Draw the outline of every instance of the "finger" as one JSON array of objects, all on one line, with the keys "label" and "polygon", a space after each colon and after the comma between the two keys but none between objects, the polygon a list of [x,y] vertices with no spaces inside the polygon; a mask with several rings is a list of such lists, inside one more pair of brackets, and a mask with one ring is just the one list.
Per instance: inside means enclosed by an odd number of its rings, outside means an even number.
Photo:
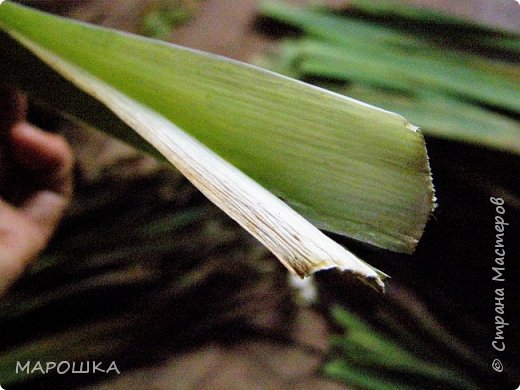
[{"label": "finger", "polygon": [[14,207],[0,199],[0,213],[1,217],[0,222],[0,295],[21,276],[31,261],[44,249],[46,242],[44,235],[33,221],[25,217]]},{"label": "finger", "polygon": [[68,144],[61,136],[43,131],[23,121],[22,123],[15,125],[11,132],[10,138],[12,153],[17,162],[36,176],[44,188],[50,190],[68,198],[70,198],[72,191],[72,180],[73,154]]},{"label": "finger", "polygon": [[61,136],[46,132],[26,123],[21,123],[14,127],[11,134],[11,143],[14,157],[23,167],[27,169],[38,182],[35,192],[27,196],[20,207],[20,211],[35,221],[48,239],[58,224],[70,202],[72,194],[73,158],[72,150]]},{"label": "finger", "polygon": [[37,224],[44,240],[49,240],[63,216],[70,203],[70,198],[64,196],[55,192],[47,190],[41,190],[36,192],[26,199],[20,208],[20,212]]}]

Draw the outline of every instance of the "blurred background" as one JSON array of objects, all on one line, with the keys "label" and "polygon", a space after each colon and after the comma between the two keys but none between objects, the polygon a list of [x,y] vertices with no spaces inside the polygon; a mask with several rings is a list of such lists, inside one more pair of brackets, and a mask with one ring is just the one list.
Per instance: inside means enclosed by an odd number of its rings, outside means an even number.
[{"label": "blurred background", "polygon": [[[519,291],[520,177],[520,4],[512,0],[379,1],[133,0],[25,0],[25,4],[62,15],[175,43],[256,64],[400,113],[424,130],[439,204],[414,255],[395,254],[342,237],[332,236],[367,261],[390,275],[385,296],[338,272],[321,273],[305,286],[296,288],[279,262],[175,171],[96,131],[69,123],[38,103],[31,104],[30,119],[43,128],[62,133],[71,142],[77,158],[75,202],[47,251],[0,304],[0,373],[5,389],[493,389],[515,389],[520,383]],[[494,227],[495,207],[488,198],[503,197],[506,214],[505,318],[510,324],[505,330],[506,351],[498,352],[490,345],[495,336]],[[121,375],[14,375],[15,362],[24,361],[115,361]],[[490,366],[499,357],[504,369],[498,373]]]}]

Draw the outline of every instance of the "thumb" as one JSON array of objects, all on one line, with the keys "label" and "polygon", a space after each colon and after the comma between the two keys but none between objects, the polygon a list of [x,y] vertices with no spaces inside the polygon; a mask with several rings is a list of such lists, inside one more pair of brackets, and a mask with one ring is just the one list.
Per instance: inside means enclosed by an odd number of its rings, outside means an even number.
[{"label": "thumb", "polygon": [[19,163],[27,169],[40,184],[34,187],[35,191],[29,194],[20,207],[20,211],[39,225],[41,230],[49,237],[60,220],[70,202],[72,195],[73,155],[69,146],[63,138],[55,134],[48,133],[26,123],[20,123],[13,128],[11,138],[13,153]]},{"label": "thumb", "polygon": [[20,211],[0,198],[0,296],[5,292],[10,285],[21,276],[30,262],[44,249],[46,241],[42,233],[37,229],[32,221],[20,215]]}]

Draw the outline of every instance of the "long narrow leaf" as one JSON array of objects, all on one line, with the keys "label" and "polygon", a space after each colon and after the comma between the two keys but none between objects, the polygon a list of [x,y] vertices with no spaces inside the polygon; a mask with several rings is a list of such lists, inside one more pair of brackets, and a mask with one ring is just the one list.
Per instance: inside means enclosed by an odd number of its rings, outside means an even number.
[{"label": "long narrow leaf", "polygon": [[332,340],[332,344],[340,349],[345,366],[337,371],[333,368],[337,362],[332,362],[326,367],[326,371],[329,375],[336,376],[346,369],[345,374],[351,370],[348,366],[352,365],[359,369],[363,367],[368,368],[377,368],[400,374],[417,375],[436,381],[448,383],[454,388],[471,389],[475,387],[473,383],[458,372],[448,367],[441,366],[435,363],[424,360],[404,348],[393,340],[379,333],[360,320],[354,315],[338,307],[333,310],[332,314],[335,319],[345,330],[345,335],[335,336]]},{"label": "long narrow leaf", "polygon": [[157,113],[136,102],[83,71],[62,60],[45,50],[15,33],[16,38],[54,68],[84,90],[102,102],[153,146],[186,176],[198,189],[267,247],[292,272],[302,277],[310,275],[316,271],[336,267],[342,270],[348,270],[380,287],[383,286],[381,279],[384,275],[361,261],[322,233],[283,202],[179,128]]},{"label": "long narrow leaf", "polygon": [[443,38],[453,35],[457,35],[457,39],[467,43],[469,46],[500,49],[520,54],[520,41],[516,35],[499,27],[491,27],[469,20],[451,15],[429,8],[421,8],[405,5],[397,1],[379,0],[350,0],[348,4],[349,8],[355,9],[369,15],[385,19],[393,18],[400,21],[405,24],[414,23],[417,30],[423,33],[427,33],[439,35]]},{"label": "long narrow leaf", "polygon": [[[0,7],[0,27],[38,51],[66,64],[71,73],[81,70],[111,90],[127,97],[139,107],[146,107],[190,134],[276,194],[284,198],[318,226],[393,250],[411,252],[421,234],[432,207],[432,188],[424,142],[419,132],[402,117],[317,88],[243,64],[183,48],[79,23],[45,14],[7,2]],[[96,123],[99,108],[68,83],[60,83],[67,90],[53,91],[54,84],[46,85],[49,92],[68,113]],[[23,85],[35,84],[35,80],[27,81],[35,71],[45,70],[42,64],[24,58],[20,63],[30,63],[38,69],[16,69],[7,57],[0,65],[15,73],[13,77]],[[114,127],[117,137],[129,138],[121,132],[126,128],[119,124]],[[144,143],[135,137],[127,140],[140,148]],[[41,86],[46,80],[36,80]],[[17,47],[15,52],[24,54]]]},{"label": "long narrow leaf", "polygon": [[518,87],[519,76],[517,71],[505,77],[505,69],[511,69],[509,65],[496,62],[491,65],[499,71],[485,71],[486,61],[476,56],[439,48],[426,41],[404,33],[372,24],[338,16],[323,14],[278,3],[267,1],[262,4],[261,10],[264,15],[302,29],[311,36],[320,39],[308,39],[298,43],[298,59],[301,63],[300,68],[309,74],[318,73],[328,77],[351,79],[377,80],[379,84],[392,88],[398,87],[410,89],[427,87],[436,90],[445,90],[457,96],[463,96],[486,104],[505,108],[511,111],[520,112],[520,104],[517,98],[520,91]]}]

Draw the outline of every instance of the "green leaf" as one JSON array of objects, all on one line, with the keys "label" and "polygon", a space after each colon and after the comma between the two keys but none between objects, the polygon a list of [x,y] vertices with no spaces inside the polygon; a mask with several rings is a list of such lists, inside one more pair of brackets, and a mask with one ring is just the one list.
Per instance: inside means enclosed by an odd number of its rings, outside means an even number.
[{"label": "green leaf", "polygon": [[[393,340],[373,329],[353,314],[340,307],[334,307],[331,313],[336,322],[345,329],[345,334],[332,337],[332,345],[339,347],[341,359],[328,363],[324,370],[327,374],[344,380],[348,383],[353,380],[357,382],[362,377],[361,372],[368,370],[386,371],[396,377],[408,376],[412,375],[450,384],[452,388],[471,389],[476,385],[460,373],[451,368],[442,366],[422,359]],[[377,388],[375,381],[373,386],[370,381],[361,385],[367,388]],[[373,376],[367,373],[368,377]],[[356,371],[360,375],[355,375]],[[400,388],[401,386],[393,385]]]},{"label": "green leaf", "polygon": [[447,60],[442,61],[438,57],[420,54],[415,55],[393,51],[382,52],[377,46],[359,46],[359,42],[349,47],[331,44],[313,40],[306,40],[298,43],[300,47],[300,67],[304,74],[319,75],[335,78],[339,80],[358,80],[389,88],[405,91],[411,91],[427,89],[438,92],[444,92],[454,96],[467,98],[482,103],[520,113],[520,103],[517,99],[520,89],[513,79],[492,73],[481,71],[465,64]]},{"label": "green leaf", "polygon": [[[7,2],[0,7],[0,27],[27,46],[39,47],[50,56],[82,72],[172,122],[178,128],[190,134],[255,180],[284,199],[319,227],[396,251],[413,252],[433,205],[432,187],[423,137],[402,117],[332,93],[247,65],[223,58],[152,40],[63,19]],[[68,82],[56,77],[48,68],[3,36],[1,40],[5,55],[0,63],[1,74],[23,86],[31,93],[71,115],[111,133],[157,156],[157,152],[133,133],[102,105]]]},{"label": "green leaf", "polygon": [[338,379],[350,386],[355,386],[358,388],[366,390],[393,390],[397,389],[404,390],[412,390],[414,388],[395,381],[386,380],[381,377],[380,372],[373,372],[376,370],[369,370],[354,366],[345,361],[338,359],[327,363],[324,368],[324,373],[328,376]]},{"label": "green leaf", "polygon": [[264,15],[303,30],[309,37],[288,45],[293,45],[291,50],[300,71],[305,75],[320,76],[342,80],[368,82],[375,85],[407,91],[426,88],[437,91],[441,91],[519,113],[520,109],[518,81],[519,77],[518,70],[506,77],[505,70],[512,68],[507,64],[497,62],[493,63],[493,68],[498,68],[498,72],[486,70],[490,62],[476,56],[439,48],[426,40],[404,33],[370,23],[293,7],[276,2],[262,2],[261,10]]},{"label": "green leaf", "polygon": [[517,34],[495,27],[488,26],[469,20],[444,13],[431,8],[421,8],[403,4],[399,2],[391,0],[350,0],[348,4],[349,7],[365,14],[388,20],[392,18],[399,21],[407,26],[412,22],[415,26],[415,30],[425,34],[434,34],[448,40],[455,38],[463,42],[470,47],[480,47],[505,50],[516,54],[520,53],[520,41]]}]

